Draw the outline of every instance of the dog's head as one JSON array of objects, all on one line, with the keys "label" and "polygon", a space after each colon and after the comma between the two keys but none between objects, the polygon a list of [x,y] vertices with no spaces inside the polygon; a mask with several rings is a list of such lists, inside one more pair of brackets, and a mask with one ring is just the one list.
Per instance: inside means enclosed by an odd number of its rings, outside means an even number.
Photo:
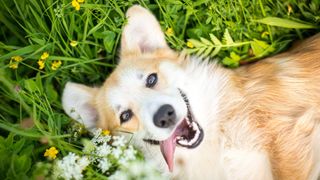
[{"label": "dog's head", "polygon": [[198,146],[203,138],[203,131],[193,116],[187,95],[182,88],[186,80],[182,69],[184,64],[184,57],[170,49],[166,43],[164,35],[159,24],[153,15],[147,10],[139,6],[133,6],[127,11],[128,23],[124,28],[121,42],[120,61],[117,67],[107,79],[102,87],[98,88],[92,88],[73,83],[67,83],[63,95],[63,106],[66,113],[73,118],[83,123],[89,128],[96,126],[113,131],[122,131],[131,132],[138,135],[144,143],[160,145],[161,151],[168,165],[170,170],[172,170],[173,162],[173,156],[176,145],[182,146],[188,148],[194,148]]}]

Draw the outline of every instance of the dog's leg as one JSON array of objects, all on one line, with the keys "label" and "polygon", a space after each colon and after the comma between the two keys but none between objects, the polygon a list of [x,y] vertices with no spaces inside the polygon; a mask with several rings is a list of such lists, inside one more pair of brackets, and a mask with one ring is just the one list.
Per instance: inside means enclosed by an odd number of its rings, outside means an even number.
[{"label": "dog's leg", "polygon": [[234,149],[230,149],[225,151],[222,157],[222,161],[226,176],[226,179],[239,180],[272,180],[273,178],[271,167],[270,163],[269,158],[266,153],[256,151],[252,150]]}]

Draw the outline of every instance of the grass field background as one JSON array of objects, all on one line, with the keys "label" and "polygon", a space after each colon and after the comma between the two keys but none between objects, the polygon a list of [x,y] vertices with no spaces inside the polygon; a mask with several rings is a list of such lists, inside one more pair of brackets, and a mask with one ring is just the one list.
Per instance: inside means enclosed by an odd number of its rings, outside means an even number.
[{"label": "grass field background", "polygon": [[[44,156],[45,150],[54,145],[59,151],[58,159],[70,152],[81,154],[81,139],[87,136],[84,129],[64,114],[61,105],[61,93],[66,82],[71,81],[91,85],[100,85],[116,65],[119,45],[123,26],[126,22],[125,13],[128,8],[134,4],[138,4],[149,9],[157,16],[166,35],[167,41],[172,48],[178,50],[186,49],[190,53],[214,58],[226,67],[233,68],[280,52],[289,47],[291,42],[295,40],[300,40],[319,32],[320,22],[320,0],[224,0],[219,1],[203,0],[185,0],[181,1],[173,0],[132,0],[126,1],[112,0],[35,0],[0,0],[0,7],[0,163],[0,179],[24,179],[42,177],[46,168],[38,168],[39,162],[48,163],[52,162]],[[89,178],[97,177],[101,178],[104,174],[93,169]]]}]

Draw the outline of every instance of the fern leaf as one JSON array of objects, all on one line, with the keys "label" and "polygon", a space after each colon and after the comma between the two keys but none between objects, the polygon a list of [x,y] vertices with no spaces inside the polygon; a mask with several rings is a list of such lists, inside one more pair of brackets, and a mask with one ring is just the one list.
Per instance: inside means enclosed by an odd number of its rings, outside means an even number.
[{"label": "fern leaf", "polygon": [[212,42],[215,44],[213,45],[218,45],[218,46],[222,45],[221,41],[214,35],[213,34],[209,34],[210,37]]},{"label": "fern leaf", "polygon": [[228,30],[229,29],[226,29],[223,36],[223,42],[224,44],[229,45],[234,44],[234,42]]}]

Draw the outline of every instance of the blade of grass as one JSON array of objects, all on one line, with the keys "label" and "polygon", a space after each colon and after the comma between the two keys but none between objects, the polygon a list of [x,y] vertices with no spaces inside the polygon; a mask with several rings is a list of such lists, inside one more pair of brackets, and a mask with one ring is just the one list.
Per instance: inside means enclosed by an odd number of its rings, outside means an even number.
[{"label": "blade of grass", "polygon": [[298,22],[287,19],[275,17],[267,17],[262,19],[256,20],[253,21],[261,23],[264,24],[266,24],[272,26],[276,26],[285,28],[302,29],[310,29],[319,28],[319,27],[305,23],[306,22]]}]

